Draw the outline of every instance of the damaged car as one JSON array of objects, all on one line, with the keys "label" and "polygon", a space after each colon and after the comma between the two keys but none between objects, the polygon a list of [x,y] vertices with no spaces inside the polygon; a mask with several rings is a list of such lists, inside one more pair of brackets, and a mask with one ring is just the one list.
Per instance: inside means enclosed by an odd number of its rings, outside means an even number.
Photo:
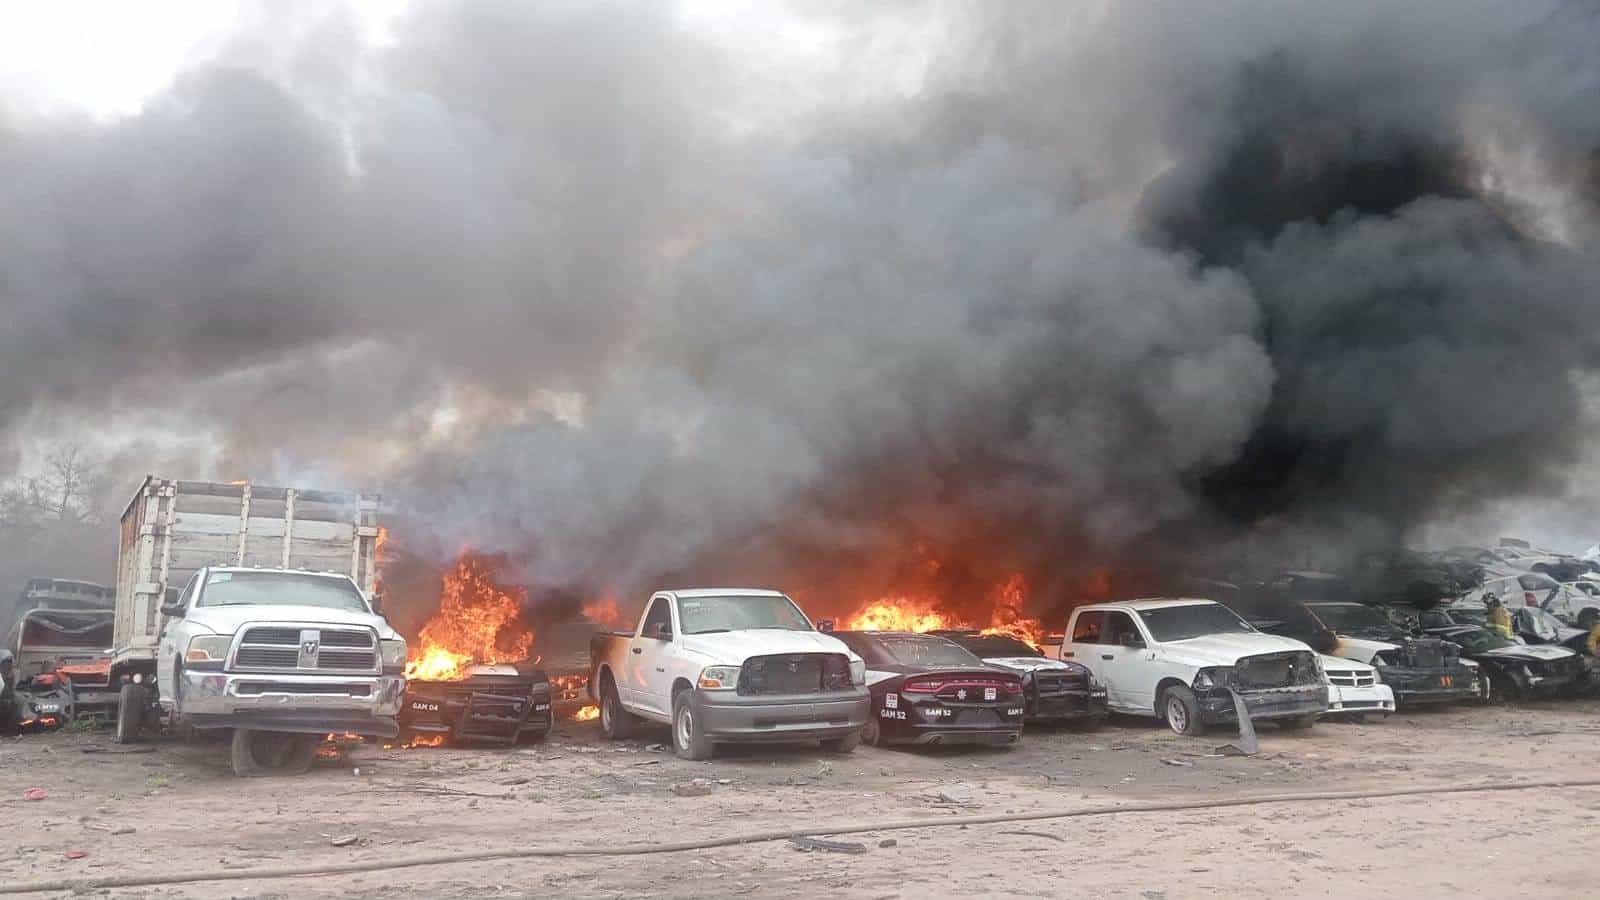
[{"label": "damaged car", "polygon": [[1094,730],[1100,727],[1108,714],[1105,687],[1096,680],[1092,672],[1083,665],[1046,657],[1042,651],[1015,637],[995,634],[986,635],[974,630],[940,630],[932,633],[957,643],[987,664],[1009,670],[1022,676],[1026,722],[1063,723],[1081,730]]},{"label": "damaged car", "polygon": [[1430,632],[1461,647],[1462,655],[1478,663],[1481,668],[1481,696],[1486,700],[1496,699],[1509,700],[1556,696],[1573,692],[1582,686],[1587,677],[1587,669],[1580,655],[1565,647],[1528,645],[1476,625],[1451,625],[1432,628]]},{"label": "damaged car", "polygon": [[1328,708],[1329,686],[1316,653],[1300,641],[1261,632],[1226,607],[1208,599],[1162,598],[1080,606],[1073,611],[1060,655],[1067,661],[1082,662],[1108,689],[1108,704],[1113,711],[1161,719],[1178,735],[1201,735],[1209,725],[1237,721],[1233,696],[1237,693],[1251,720],[1273,720],[1290,729],[1310,728]]},{"label": "damaged car", "polygon": [[1023,676],[986,663],[961,646],[937,635],[906,632],[837,631],[832,634],[863,659],[873,705],[860,740],[870,745],[906,744],[925,745],[976,744],[1005,745],[1017,743],[1024,725],[1025,703]]},{"label": "damaged car", "polygon": [[1362,723],[1370,713],[1386,717],[1395,711],[1395,695],[1390,686],[1384,684],[1377,668],[1342,657],[1322,655],[1320,659],[1329,685],[1328,709],[1323,718],[1338,718]]}]

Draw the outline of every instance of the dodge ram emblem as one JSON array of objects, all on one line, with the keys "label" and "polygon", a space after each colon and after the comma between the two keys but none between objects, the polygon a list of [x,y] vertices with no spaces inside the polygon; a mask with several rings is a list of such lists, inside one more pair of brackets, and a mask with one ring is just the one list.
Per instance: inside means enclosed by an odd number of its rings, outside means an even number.
[{"label": "dodge ram emblem", "polygon": [[319,641],[315,640],[302,641],[301,647],[301,651],[304,656],[313,657],[318,653],[319,645]]}]

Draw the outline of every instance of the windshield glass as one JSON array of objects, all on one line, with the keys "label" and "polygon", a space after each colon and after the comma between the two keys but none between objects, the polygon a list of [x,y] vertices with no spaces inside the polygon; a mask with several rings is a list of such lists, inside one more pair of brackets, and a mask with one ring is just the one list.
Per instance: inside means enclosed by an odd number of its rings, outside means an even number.
[{"label": "windshield glass", "polygon": [[1385,633],[1393,631],[1394,627],[1383,613],[1373,608],[1355,604],[1334,604],[1312,606],[1314,613],[1337,632],[1373,631]]},{"label": "windshield glass", "polygon": [[1457,624],[1465,624],[1484,625],[1487,621],[1487,613],[1485,609],[1479,608],[1453,608],[1448,611],[1448,616]]},{"label": "windshield glass", "polygon": [[1221,605],[1207,603],[1143,610],[1138,613],[1154,639],[1159,642],[1179,641],[1213,634],[1258,633],[1236,614]]},{"label": "windshield glass", "polygon": [[955,667],[982,666],[981,660],[962,647],[946,639],[932,636],[903,635],[899,636],[881,636],[877,639],[884,652],[897,663],[906,666],[939,667]]},{"label": "windshield glass", "polygon": [[298,605],[365,613],[369,610],[362,596],[347,579],[292,572],[211,572],[196,604],[200,607],[247,605]]},{"label": "windshield glass", "polygon": [[1480,652],[1508,647],[1517,646],[1516,642],[1484,629],[1474,629],[1476,630],[1447,635],[1448,639],[1471,652]]},{"label": "windshield glass", "polygon": [[1045,654],[1020,640],[1012,637],[994,635],[996,636],[966,636],[954,639],[962,646],[978,657],[986,658],[1009,657],[1041,657]]},{"label": "windshield glass", "polygon": [[813,631],[812,625],[791,601],[785,596],[730,595],[684,598],[677,600],[683,633],[687,635],[715,633],[738,630],[765,629]]}]

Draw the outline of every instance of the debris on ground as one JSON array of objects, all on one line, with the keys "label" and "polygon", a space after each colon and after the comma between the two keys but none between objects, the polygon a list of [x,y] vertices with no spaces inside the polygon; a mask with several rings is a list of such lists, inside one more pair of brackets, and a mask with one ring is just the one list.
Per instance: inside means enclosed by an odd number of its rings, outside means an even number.
[{"label": "debris on ground", "polygon": [[968,807],[975,805],[970,786],[963,783],[940,786],[929,790],[925,796],[931,804],[938,806]]},{"label": "debris on ground", "polygon": [[788,840],[789,844],[796,850],[802,852],[819,852],[841,853],[859,855],[867,853],[864,843],[834,841],[805,837],[795,837]]},{"label": "debris on ground", "polygon": [[697,778],[691,781],[679,783],[672,786],[673,793],[681,797],[697,797],[712,794],[712,786],[709,780]]},{"label": "debris on ground", "polygon": [[1176,767],[1191,767],[1195,764],[1191,762],[1172,758],[1164,758],[1160,760],[1163,764]]},{"label": "debris on ground", "polygon": [[1043,832],[1023,830],[1000,831],[999,833],[1005,835],[1014,835],[1042,838],[1067,844],[1067,840],[1062,836]]},{"label": "debris on ground", "polygon": [[23,798],[28,801],[39,801],[47,798],[49,794],[47,790],[42,788],[31,788],[24,791]]},{"label": "debris on ground", "polygon": [[878,846],[880,848],[891,848],[897,846],[898,843],[897,839],[886,839],[879,841]]},{"label": "debris on ground", "polygon": [[87,851],[79,849],[73,849],[67,851],[63,854],[64,858],[72,860],[85,858],[89,855]]},{"label": "debris on ground", "polygon": [[330,844],[335,847],[340,847],[351,846],[359,843],[361,839],[359,835],[355,834],[349,834],[332,837],[330,840]]}]

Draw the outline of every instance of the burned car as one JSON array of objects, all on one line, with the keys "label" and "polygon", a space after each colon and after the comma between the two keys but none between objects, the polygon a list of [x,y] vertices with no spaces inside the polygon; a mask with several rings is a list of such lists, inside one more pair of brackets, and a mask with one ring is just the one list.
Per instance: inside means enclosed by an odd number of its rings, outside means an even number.
[{"label": "burned car", "polygon": [[401,740],[412,741],[421,736],[434,736],[445,741],[514,744],[525,737],[544,738],[553,727],[551,689],[544,672],[536,670],[524,672],[513,666],[501,663],[469,666],[464,679],[444,681],[411,680],[407,682],[399,717]]},{"label": "burned car", "polygon": [[942,630],[930,632],[957,643],[988,664],[1009,670],[1022,677],[1026,722],[1063,723],[1084,730],[1094,730],[1100,727],[1108,714],[1106,691],[1088,668],[1079,664],[1046,658],[1042,651],[1019,639],[1004,635],[986,635],[970,630]]},{"label": "burned car", "polygon": [[1482,671],[1481,695],[1486,699],[1515,699],[1556,696],[1577,691],[1587,679],[1587,669],[1581,656],[1564,647],[1554,646],[1526,645],[1487,629],[1471,625],[1454,625],[1430,629],[1434,634],[1461,647],[1462,655],[1478,663]]},{"label": "burned car", "polygon": [[1022,676],[1010,670],[988,665],[958,644],[935,635],[901,632],[837,631],[832,634],[864,660],[871,699],[870,715],[860,739],[872,746],[898,743],[915,744],[1015,744],[1024,726],[1025,702]]}]

